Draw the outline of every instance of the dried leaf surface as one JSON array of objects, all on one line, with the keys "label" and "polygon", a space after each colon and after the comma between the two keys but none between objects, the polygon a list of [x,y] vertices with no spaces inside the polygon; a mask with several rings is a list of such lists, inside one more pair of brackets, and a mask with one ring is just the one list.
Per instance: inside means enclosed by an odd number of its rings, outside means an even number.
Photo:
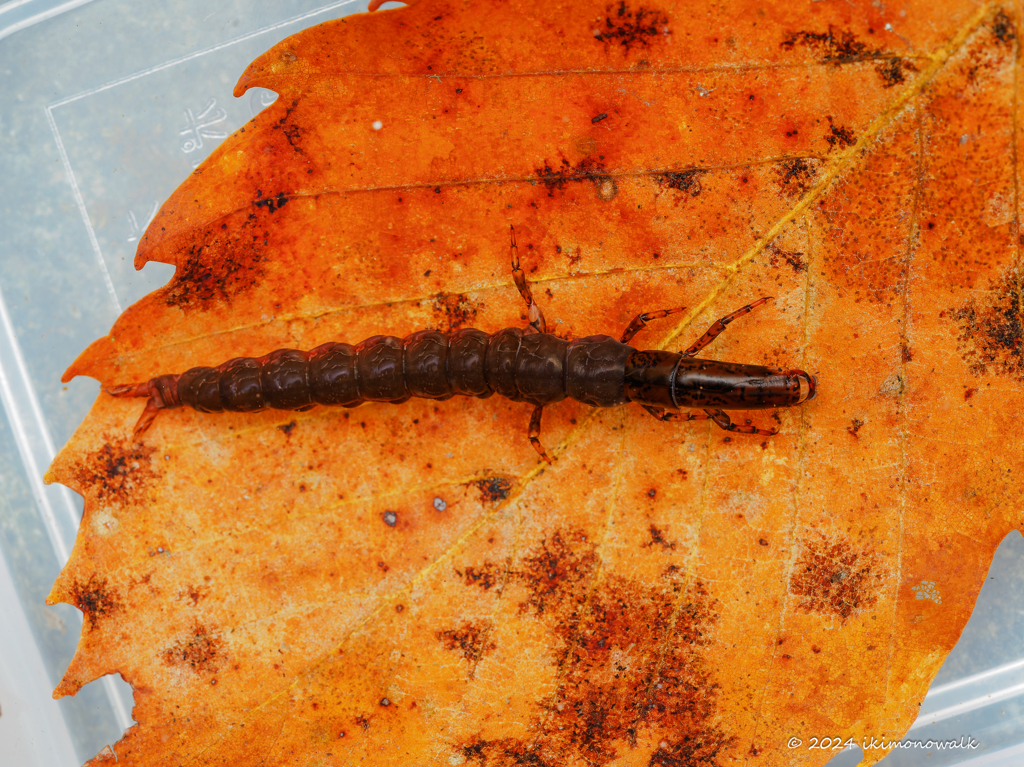
[{"label": "dried leaf surface", "polygon": [[899,737],[913,721],[926,688],[965,625],[998,542],[1021,523],[1022,294],[1018,236],[1017,8],[971,2],[789,3],[583,0],[574,4],[428,0],[318,26],[286,40],[249,66],[235,92],[259,85],[282,97],[225,143],[171,196],[141,242],[138,258],[177,265],[172,283],[134,306],[67,371],[115,385],[274,350],[425,328],[523,326],[525,309],[511,282],[505,232],[515,224],[526,270],[549,321],[563,335],[616,334],[640,311],[687,304],[681,322],[661,321],[635,339],[652,347],[683,349],[715,319],[764,294],[777,300],[734,324],[707,350],[714,358],[807,369],[819,378],[820,396],[801,408],[754,415],[782,429],[776,438],[730,437],[707,423],[661,424],[634,407],[597,411],[571,402],[546,410],[543,437],[557,464],[542,466],[525,438],[529,407],[496,398],[253,414],[162,413],[139,445],[128,436],[143,403],[102,396],[48,475],[85,495],[87,508],[76,547],[50,598],[75,604],[87,615],[79,650],[56,694],[67,695],[101,675],[120,672],[135,688],[137,724],[114,749],[121,764],[640,765],[824,764],[830,752],[788,749],[790,736]]}]

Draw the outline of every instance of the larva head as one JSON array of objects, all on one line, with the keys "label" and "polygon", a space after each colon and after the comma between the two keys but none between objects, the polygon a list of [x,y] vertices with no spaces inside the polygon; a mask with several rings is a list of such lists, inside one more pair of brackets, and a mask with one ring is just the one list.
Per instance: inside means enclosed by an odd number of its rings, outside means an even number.
[{"label": "larva head", "polygon": [[804,371],[796,370],[785,371],[762,366],[688,358],[683,358],[675,372],[672,391],[675,407],[681,409],[691,408],[733,410],[749,410],[796,406],[813,397],[816,391],[816,380]]},{"label": "larva head", "polygon": [[690,409],[753,410],[798,405],[815,397],[817,380],[805,371],[797,370],[785,371],[761,366],[682,357],[678,354],[658,351],[638,351],[630,355],[625,366],[625,395],[628,400],[641,404],[673,410]]}]

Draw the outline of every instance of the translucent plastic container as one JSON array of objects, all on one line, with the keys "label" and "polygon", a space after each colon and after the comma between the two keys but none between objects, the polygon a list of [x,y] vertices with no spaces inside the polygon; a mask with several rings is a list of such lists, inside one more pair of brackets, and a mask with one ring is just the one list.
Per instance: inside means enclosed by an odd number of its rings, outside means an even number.
[{"label": "translucent plastic container", "polygon": [[[168,280],[172,267],[151,263],[140,273],[131,268],[136,242],[160,204],[213,147],[276,98],[271,92],[255,90],[236,100],[230,92],[247,63],[285,37],[327,19],[365,10],[365,2],[315,2],[311,0],[238,0],[213,4],[200,0],[115,2],[111,0],[14,0],[0,5],[0,185],[0,395],[5,416],[0,417],[0,763],[6,767],[71,767],[116,742],[131,721],[131,690],[117,677],[90,683],[76,697],[54,702],[50,694],[71,659],[81,628],[80,612],[68,606],[45,607],[43,601],[72,547],[82,501],[64,487],[43,485],[42,476],[54,454],[85,415],[99,387],[88,378],[61,385],[62,370],[94,339],[106,333],[122,309]],[[971,737],[977,748],[906,748],[887,758],[885,765],[1023,764],[1024,637],[1024,539],[1015,533],[1001,546],[973,619],[937,679],[908,740],[950,741]],[[853,765],[859,758],[859,748],[837,753],[833,765]]]}]

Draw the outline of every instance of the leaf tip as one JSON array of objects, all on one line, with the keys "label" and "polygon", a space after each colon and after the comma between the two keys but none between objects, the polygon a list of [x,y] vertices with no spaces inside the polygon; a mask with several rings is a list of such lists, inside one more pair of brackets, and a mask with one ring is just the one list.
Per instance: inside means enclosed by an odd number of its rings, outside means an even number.
[{"label": "leaf tip", "polygon": [[247,92],[251,85],[252,78],[248,70],[242,74],[235,86],[232,93],[235,98],[240,98]]},{"label": "leaf tip", "polygon": [[133,261],[133,266],[136,271],[141,270],[150,260],[146,254],[141,249],[136,254]]},{"label": "leaf tip", "polygon": [[53,699],[58,700],[65,697],[71,696],[75,696],[82,687],[84,683],[79,680],[69,679],[70,673],[70,668],[58,685],[54,690],[52,694]]},{"label": "leaf tip", "polygon": [[49,593],[45,599],[46,606],[53,606],[59,604],[72,604],[65,587],[65,572],[68,566],[66,566],[58,575]]},{"label": "leaf tip", "polygon": [[95,673],[90,675],[87,662],[84,662],[82,651],[87,629],[83,628],[83,632],[80,638],[78,647],[59,683],[53,691],[52,696],[55,699],[76,695],[81,688],[90,682],[100,677],[103,673]]},{"label": "leaf tip", "polygon": [[61,383],[67,383],[77,376],[83,375],[98,378],[97,363],[112,358],[118,354],[111,336],[104,336],[91,343],[86,349],[82,351],[72,364],[66,369],[61,378]]}]

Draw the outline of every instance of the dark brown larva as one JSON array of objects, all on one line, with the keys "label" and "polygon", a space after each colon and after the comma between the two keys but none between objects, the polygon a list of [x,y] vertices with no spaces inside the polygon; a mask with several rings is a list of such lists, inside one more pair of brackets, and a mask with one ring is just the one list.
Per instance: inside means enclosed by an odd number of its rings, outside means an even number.
[{"label": "dark brown larva", "polygon": [[[149,397],[146,407],[135,428],[136,437],[146,430],[160,409],[188,406],[201,412],[252,412],[264,409],[305,410],[320,405],[354,407],[365,402],[401,403],[413,397],[441,400],[458,395],[486,398],[494,394],[535,405],[528,436],[542,458],[551,462],[539,440],[542,409],[568,397],[595,407],[612,407],[635,401],[660,420],[713,419],[723,430],[772,436],[777,431],[732,423],[724,409],[746,410],[797,405],[816,396],[816,379],[802,370],[779,371],[767,367],[696,359],[692,356],[712,341],[731,321],[770,299],[762,298],[717,321],[698,341],[682,353],[637,350],[626,343],[651,320],[682,311],[683,307],[641,314],[627,327],[619,341],[603,334],[570,341],[549,333],[520,266],[513,233],[512,259],[514,282],[528,305],[530,324],[526,329],[506,328],[491,334],[469,328],[446,333],[426,329],[406,337],[374,336],[358,344],[327,343],[309,351],[282,349],[260,358],[236,358],[215,367],[198,367],[181,374],[162,375],[143,383],[109,388],[113,396]],[[677,412],[682,408],[700,408],[703,413]]]}]

